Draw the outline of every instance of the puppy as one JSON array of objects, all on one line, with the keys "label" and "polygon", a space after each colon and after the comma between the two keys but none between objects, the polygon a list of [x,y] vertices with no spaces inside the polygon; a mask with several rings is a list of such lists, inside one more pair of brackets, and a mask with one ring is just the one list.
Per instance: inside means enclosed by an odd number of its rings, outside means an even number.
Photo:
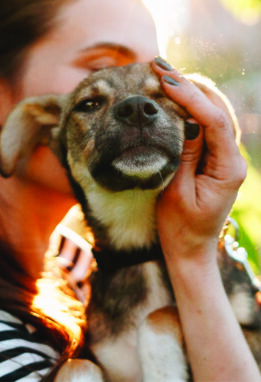
[{"label": "puppy", "polygon": [[[178,166],[186,131],[187,112],[165,95],[156,76],[147,64],[136,64],[123,67],[105,69],[91,75],[79,85],[72,94],[64,96],[46,96],[28,99],[20,103],[9,117],[1,133],[0,166],[2,175],[10,176],[14,171],[19,159],[29,155],[37,144],[48,143],[57,155],[67,170],[68,176],[95,240],[93,251],[98,269],[91,274],[92,296],[88,311],[89,324],[86,343],[93,353],[100,370],[90,367],[89,361],[82,361],[81,367],[86,373],[82,380],[119,382],[190,381],[191,377],[174,297],[168,278],[157,234],[155,215],[155,207],[158,196],[171,180]],[[225,286],[240,323],[251,330],[246,330],[246,335],[257,361],[261,365],[260,311],[255,299],[255,292],[247,274],[227,254],[220,256],[220,267]],[[225,97],[211,83],[190,77],[208,97],[217,100],[230,116],[236,131],[237,123],[231,107]],[[81,380],[78,363],[71,360],[58,375],[57,380]],[[72,373],[69,379],[64,377],[69,369]]]}]

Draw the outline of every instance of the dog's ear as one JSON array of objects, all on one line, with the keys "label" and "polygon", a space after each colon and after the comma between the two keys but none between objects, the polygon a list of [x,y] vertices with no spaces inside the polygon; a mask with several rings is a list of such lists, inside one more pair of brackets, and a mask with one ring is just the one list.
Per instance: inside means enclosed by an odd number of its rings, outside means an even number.
[{"label": "dog's ear", "polygon": [[14,172],[18,160],[32,151],[37,145],[49,145],[54,135],[52,130],[58,127],[61,113],[61,109],[67,98],[63,95],[45,95],[25,99],[18,104],[9,115],[0,133],[0,173],[6,177],[10,176]]},{"label": "dog's ear", "polygon": [[224,110],[230,119],[232,125],[234,130],[235,137],[237,144],[239,144],[241,135],[238,120],[234,110],[229,100],[215,85],[213,81],[205,77],[198,74],[192,74],[185,77],[187,78],[200,88],[200,89],[212,102],[223,110]]}]

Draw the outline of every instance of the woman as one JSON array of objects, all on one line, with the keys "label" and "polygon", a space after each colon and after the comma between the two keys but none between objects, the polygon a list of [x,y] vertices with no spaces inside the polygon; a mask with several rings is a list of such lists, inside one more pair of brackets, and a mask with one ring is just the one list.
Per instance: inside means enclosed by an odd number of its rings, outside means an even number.
[{"label": "woman", "polygon": [[[240,173],[242,160],[234,143],[227,117],[190,84],[160,59],[152,65],[161,78],[164,88],[170,97],[184,106],[202,127],[194,128],[194,139],[185,143],[182,165],[175,179],[159,202],[158,211],[159,232],[170,275],[176,294],[194,379],[201,381],[217,380],[258,381],[260,376],[255,363],[227,302],[216,265],[216,246],[220,229],[236,195],[239,186],[245,174],[245,165]],[[44,93],[61,93],[68,92],[90,73],[104,67],[151,60],[157,53],[155,29],[149,13],[138,0],[10,0],[0,6],[0,33],[5,38],[1,40],[0,81],[0,124],[4,123],[5,118],[15,103],[26,97]],[[15,175],[8,179],[0,179],[1,269],[2,290],[8,290],[9,296],[0,300],[5,325],[1,333],[15,326],[20,334],[27,322],[33,323],[35,328],[42,328],[42,324],[64,339],[69,347],[64,356],[71,356],[81,339],[81,330],[74,336],[74,328],[84,327],[82,307],[69,295],[65,305],[69,305],[68,316],[75,314],[75,319],[72,324],[72,333],[67,339],[60,321],[47,315],[40,321],[40,311],[30,303],[35,292],[35,281],[42,272],[50,234],[66,212],[75,202],[64,173],[56,159],[47,148],[40,147],[28,158],[20,162]],[[27,359],[20,361],[13,360],[3,345],[2,355],[7,361],[2,380],[21,380],[21,373],[39,380],[58,356],[50,350],[41,353],[37,362]],[[214,313],[219,318],[220,326],[227,328],[225,334],[231,337],[231,349],[225,349],[222,341],[216,342],[216,328],[209,326]],[[203,176],[195,176],[195,168],[201,152],[203,129],[209,150]],[[42,341],[30,332],[31,338],[25,337],[27,352],[20,350],[19,355],[29,352],[29,341],[37,342]],[[180,247],[172,252],[172,238],[180,237]],[[208,294],[209,284],[213,285],[212,297],[217,303],[211,305]],[[61,353],[66,346],[59,346],[49,339],[49,343]],[[206,354],[199,356],[197,348],[205,344]],[[224,166],[222,156],[230,157],[230,165]],[[175,225],[175,221],[188,228],[185,232]],[[187,187],[189,183],[194,191],[192,200]],[[229,365],[225,362],[233,351],[233,357]],[[194,278],[188,279],[187,270],[192,272]],[[228,143],[217,145],[217,138]],[[192,297],[195,304],[188,304]],[[49,298],[57,298],[50,293]],[[50,363],[42,365],[47,359]],[[212,217],[209,225],[210,210]]]}]

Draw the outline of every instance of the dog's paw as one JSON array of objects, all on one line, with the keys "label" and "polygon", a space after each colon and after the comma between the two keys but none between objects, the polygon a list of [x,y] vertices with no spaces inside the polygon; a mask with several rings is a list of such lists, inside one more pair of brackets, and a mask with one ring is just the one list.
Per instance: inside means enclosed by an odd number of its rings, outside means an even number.
[{"label": "dog's paw", "polygon": [[58,373],[54,381],[55,382],[69,382],[67,381],[74,382],[105,382],[101,371],[99,367],[90,361],[86,360],[78,359],[69,359],[61,368]]}]

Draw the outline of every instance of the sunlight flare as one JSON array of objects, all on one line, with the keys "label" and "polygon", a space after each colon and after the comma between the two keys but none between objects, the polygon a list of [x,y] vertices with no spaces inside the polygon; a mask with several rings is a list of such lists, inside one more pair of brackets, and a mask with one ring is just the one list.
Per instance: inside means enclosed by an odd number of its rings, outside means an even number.
[{"label": "sunlight flare", "polygon": [[184,30],[188,22],[189,18],[189,0],[142,0],[144,4],[150,12],[154,20],[156,26],[158,43],[160,54],[162,57],[166,58],[167,52],[168,43],[170,38],[176,38],[180,43],[179,36]]}]

